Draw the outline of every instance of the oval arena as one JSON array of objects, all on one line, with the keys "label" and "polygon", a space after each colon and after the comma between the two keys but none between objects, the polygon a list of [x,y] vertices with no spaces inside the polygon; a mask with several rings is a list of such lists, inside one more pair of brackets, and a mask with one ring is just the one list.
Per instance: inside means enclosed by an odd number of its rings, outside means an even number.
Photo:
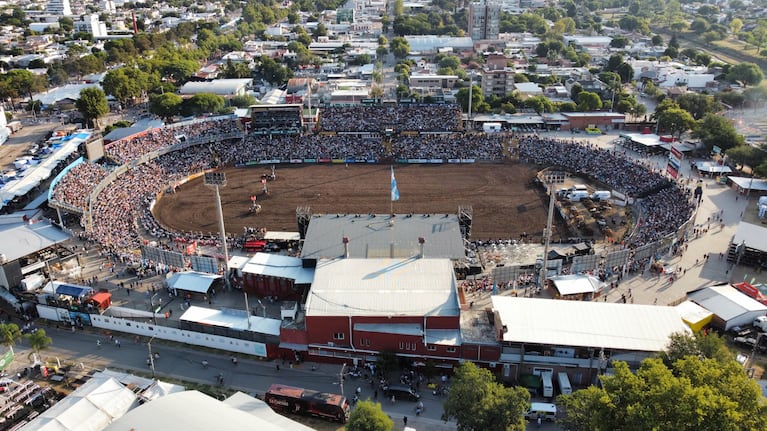
[{"label": "oval arena", "polygon": [[[216,245],[217,229],[212,190],[203,189],[200,173],[214,169],[224,169],[228,176],[228,186],[221,189],[228,233],[241,232],[243,227],[264,227],[270,230],[295,230],[295,206],[309,205],[317,213],[387,213],[389,209],[389,165],[394,166],[402,198],[392,206],[395,213],[454,213],[458,205],[473,205],[475,222],[473,239],[515,238],[527,232],[540,233],[545,225],[546,199],[533,183],[537,170],[550,167],[581,176],[637,199],[633,209],[635,227],[626,238],[616,238],[632,249],[673,236],[695,211],[691,192],[664,175],[615,153],[586,144],[534,135],[490,134],[467,133],[461,130],[460,113],[455,106],[433,105],[378,108],[326,108],[321,115],[318,134],[269,134],[253,125],[247,132],[235,116],[202,119],[161,127],[105,145],[105,161],[76,163],[51,186],[51,205],[80,216],[85,235],[116,255],[131,258],[144,239],[159,239],[171,242],[195,241]],[[249,213],[250,197],[262,192],[261,176],[275,164],[277,180],[266,183],[269,190],[257,199],[263,210],[258,214]],[[561,230],[553,234],[553,239],[565,235]]]}]

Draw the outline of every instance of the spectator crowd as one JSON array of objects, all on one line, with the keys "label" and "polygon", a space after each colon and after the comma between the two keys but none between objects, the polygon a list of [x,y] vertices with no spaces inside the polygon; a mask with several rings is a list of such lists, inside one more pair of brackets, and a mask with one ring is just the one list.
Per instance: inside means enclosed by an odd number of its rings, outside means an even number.
[{"label": "spectator crowd", "polygon": [[391,128],[395,132],[409,131],[420,132],[452,132],[461,130],[461,111],[459,105],[451,104],[429,104],[423,105],[415,104],[413,105],[378,106],[327,107],[321,110],[320,129],[324,131],[337,132],[359,132],[382,133]]},{"label": "spectator crowd", "polygon": [[[397,159],[464,159],[503,160],[505,142],[512,139],[509,134],[474,134],[454,133],[395,136],[386,147],[380,138],[338,134],[333,136],[314,135],[246,136],[240,133],[224,141],[212,139],[240,129],[234,118],[206,120],[158,129],[110,144],[107,148],[108,158],[125,163],[166,147],[177,145],[179,150],[167,152],[126,172],[106,187],[92,204],[91,238],[114,250],[131,249],[141,244],[141,231],[157,238],[181,242],[195,240],[213,244],[217,241],[216,236],[197,232],[173,232],[166,229],[155,220],[148,209],[159,191],[174,188],[174,184],[194,173],[218,166],[242,165],[251,160],[328,159],[380,159],[386,157]],[[594,145],[530,135],[518,136],[520,161],[546,167],[555,167],[588,177],[640,200],[644,208],[635,233],[625,242],[632,246],[639,246],[656,240],[678,229],[692,214],[694,207],[689,191],[668,179],[662,172],[625,158],[621,154],[601,149]],[[329,108],[330,125],[353,124],[360,131],[368,131],[393,117],[402,124],[416,124],[421,128],[453,129],[452,122],[445,123],[445,115],[453,115],[451,106],[435,105],[427,109],[429,115],[421,114],[422,107],[378,108]],[[110,172],[106,167],[92,163],[82,163],[65,175],[53,190],[54,199],[79,208],[86,208],[89,193]],[[180,145],[179,136],[185,136],[190,145]]]}]

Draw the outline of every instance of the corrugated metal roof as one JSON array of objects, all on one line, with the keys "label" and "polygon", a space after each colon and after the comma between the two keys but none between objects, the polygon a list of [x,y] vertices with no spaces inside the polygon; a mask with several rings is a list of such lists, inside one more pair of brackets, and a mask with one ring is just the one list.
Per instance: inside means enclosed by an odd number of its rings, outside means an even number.
[{"label": "corrugated metal roof", "polygon": [[166,281],[170,288],[198,293],[207,293],[213,282],[222,278],[221,276],[198,272],[192,271],[182,272],[171,275]]},{"label": "corrugated metal roof", "polygon": [[492,296],[493,309],[498,313],[500,323],[508,329],[503,335],[503,341],[510,342],[619,349],[623,350],[655,352],[665,348],[672,333],[689,331],[674,307],[612,303],[556,300],[547,299]]},{"label": "corrugated metal roof", "polygon": [[[344,256],[343,237],[349,237],[349,258],[374,258],[411,257],[419,254],[418,238],[423,237],[426,241],[424,245],[424,256],[430,258],[464,259],[465,253],[457,215],[453,214],[441,214],[395,215],[393,219],[389,215],[373,214],[326,214],[312,216],[302,251],[302,258],[335,258]],[[391,256],[391,244],[394,244],[394,256]]]},{"label": "corrugated metal roof", "polygon": [[460,313],[452,262],[447,259],[345,259],[323,260],[318,263],[313,283],[306,302],[306,316],[456,316]]},{"label": "corrugated metal roof", "polygon": [[710,311],[723,320],[727,321],[746,313],[754,311],[763,311],[767,312],[767,307],[759,302],[751,298],[729,285],[722,285],[703,288],[688,293],[688,299]]},{"label": "corrugated metal roof", "polygon": [[10,224],[0,225],[0,235],[3,239],[0,243],[0,254],[4,255],[8,262],[11,262],[25,256],[39,251],[61,242],[68,240],[69,236],[47,221],[40,221],[33,224],[22,222],[15,224]]},{"label": "corrugated metal roof", "polygon": [[246,273],[291,279],[297,284],[310,284],[314,278],[314,269],[310,268],[303,268],[301,258],[265,253],[257,253],[248,262],[241,267],[242,272]]},{"label": "corrugated metal roof", "polygon": [[[215,326],[241,330],[277,336],[280,334],[281,321],[277,319],[273,319],[255,316],[249,316],[245,310],[224,309],[218,310],[194,306],[190,306],[184,313],[179,320],[187,321]],[[250,321],[250,327],[248,327],[248,318]]]}]

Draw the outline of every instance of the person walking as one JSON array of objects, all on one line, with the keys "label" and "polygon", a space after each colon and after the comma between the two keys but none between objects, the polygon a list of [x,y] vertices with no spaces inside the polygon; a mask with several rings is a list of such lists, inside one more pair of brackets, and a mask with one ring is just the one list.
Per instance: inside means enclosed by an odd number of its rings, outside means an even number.
[{"label": "person walking", "polygon": [[406,416],[404,416],[403,419],[404,426],[407,427],[408,419],[408,417]]},{"label": "person walking", "polygon": [[96,344],[98,349],[99,347],[99,350],[101,346],[101,342],[100,339],[97,339]]}]

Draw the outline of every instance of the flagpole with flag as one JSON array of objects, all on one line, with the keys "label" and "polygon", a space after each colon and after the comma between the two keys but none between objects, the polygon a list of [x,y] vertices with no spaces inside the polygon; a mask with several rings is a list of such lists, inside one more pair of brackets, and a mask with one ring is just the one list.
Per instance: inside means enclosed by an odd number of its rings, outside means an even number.
[{"label": "flagpole with flag", "polygon": [[390,210],[390,214],[393,218],[394,213],[393,210],[393,203],[399,199],[399,193],[393,169],[393,166],[390,166],[391,172],[391,193]]}]

